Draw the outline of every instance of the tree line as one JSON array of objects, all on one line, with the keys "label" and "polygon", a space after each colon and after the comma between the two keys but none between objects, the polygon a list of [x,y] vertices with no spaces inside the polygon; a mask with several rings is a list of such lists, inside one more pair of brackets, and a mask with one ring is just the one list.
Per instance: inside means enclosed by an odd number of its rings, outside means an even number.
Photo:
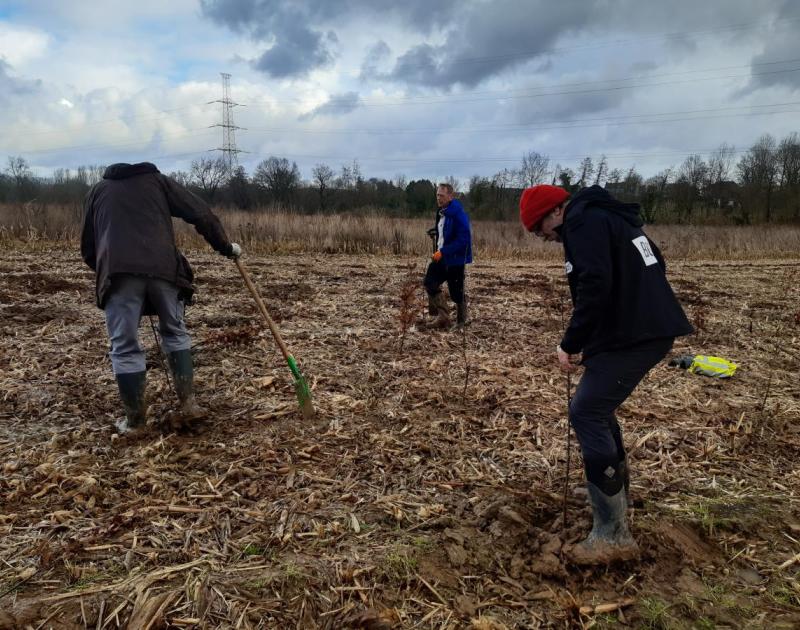
[{"label": "tree line", "polygon": [[[588,156],[572,167],[553,162],[548,156],[532,150],[523,155],[518,168],[506,168],[490,176],[476,175],[463,182],[448,178],[474,219],[516,220],[518,196],[523,188],[540,183],[558,184],[573,192],[590,185],[601,185],[623,201],[640,202],[647,223],[744,223],[800,221],[800,135],[794,132],[779,140],[766,133],[744,152],[724,143],[706,157],[699,154],[688,155],[683,162],[646,178],[632,165],[625,168],[612,167],[604,155],[598,161]],[[231,170],[222,157],[202,157],[192,162],[190,170],[168,173],[211,204],[256,211],[270,205],[306,213],[352,212],[364,208],[397,216],[419,216],[428,214],[435,206],[435,181],[426,178],[408,181],[402,174],[390,180],[364,176],[357,160],[335,169],[321,162],[311,169],[310,178],[304,179],[296,163],[273,155],[259,162],[250,175],[241,165]],[[25,157],[11,156],[0,178],[0,203],[31,202],[79,205],[89,188],[103,177],[104,166],[95,165],[55,170],[50,177],[36,177]]]}]

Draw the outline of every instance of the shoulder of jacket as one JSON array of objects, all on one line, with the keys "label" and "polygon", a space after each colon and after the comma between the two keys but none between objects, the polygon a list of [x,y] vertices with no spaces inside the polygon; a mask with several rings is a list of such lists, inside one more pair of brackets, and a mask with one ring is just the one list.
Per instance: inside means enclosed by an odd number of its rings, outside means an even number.
[{"label": "shoulder of jacket", "polygon": [[571,232],[579,230],[586,226],[591,229],[600,226],[608,224],[609,218],[609,213],[601,208],[586,203],[582,203],[570,209],[564,223],[565,229]]}]

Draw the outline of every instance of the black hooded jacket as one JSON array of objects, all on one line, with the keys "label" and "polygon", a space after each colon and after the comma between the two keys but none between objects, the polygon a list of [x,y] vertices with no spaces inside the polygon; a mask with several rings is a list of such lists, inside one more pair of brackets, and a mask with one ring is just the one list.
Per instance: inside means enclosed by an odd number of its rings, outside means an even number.
[{"label": "black hooded jacket", "polygon": [[231,250],[231,244],[219,220],[202,200],[170,178],[161,174],[153,164],[145,162],[136,164],[117,163],[107,168],[101,181],[90,190],[86,198],[81,243],[82,258],[96,273],[96,297],[98,307],[103,307],[114,275],[122,273],[158,278],[174,283],[180,288],[182,299],[189,301],[193,291],[193,274],[188,262],[176,247],[171,217],[178,217],[193,225],[211,246],[221,254],[228,255]]},{"label": "black hooded jacket", "polygon": [[572,354],[583,353],[584,358],[600,352],[624,348],[648,340],[686,335],[693,331],[665,276],[666,265],[659,249],[643,232],[639,205],[617,201],[599,185],[580,190],[568,204],[564,221],[559,230],[564,246],[567,273],[573,304],[573,314],[560,345],[565,352]]}]

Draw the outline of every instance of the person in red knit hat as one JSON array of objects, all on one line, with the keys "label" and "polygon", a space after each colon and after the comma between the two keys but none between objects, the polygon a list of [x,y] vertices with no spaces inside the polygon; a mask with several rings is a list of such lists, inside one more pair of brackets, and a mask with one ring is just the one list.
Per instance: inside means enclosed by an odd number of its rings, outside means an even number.
[{"label": "person in red knit hat", "polygon": [[626,517],[629,472],[621,429],[614,414],[617,407],[626,400],[641,380],[671,349],[675,337],[691,333],[692,329],[666,278],[664,260],[658,248],[645,234],[638,204],[620,202],[599,186],[584,188],[572,197],[564,189],[549,185],[539,185],[524,190],[520,200],[520,219],[527,230],[546,240],[563,243],[566,271],[573,307],[568,326],[556,350],[558,363],[563,371],[572,372],[581,364],[584,370],[569,409],[569,417],[581,447],[593,515],[593,527],[587,539],[571,547],[567,553],[576,564],[604,564],[638,558],[638,547],[627,526]]}]

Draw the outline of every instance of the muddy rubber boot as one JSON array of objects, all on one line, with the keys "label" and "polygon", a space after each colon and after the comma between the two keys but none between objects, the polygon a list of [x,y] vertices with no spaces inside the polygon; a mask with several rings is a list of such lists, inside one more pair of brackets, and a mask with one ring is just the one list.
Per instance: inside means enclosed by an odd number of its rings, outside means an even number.
[{"label": "muddy rubber boot", "polygon": [[176,390],[180,403],[179,413],[184,421],[196,420],[205,417],[208,413],[206,409],[198,405],[195,399],[193,381],[193,366],[190,350],[180,350],[169,353],[168,358],[173,375]]},{"label": "muddy rubber boot", "polygon": [[631,505],[630,490],[630,473],[627,454],[625,453],[622,460],[618,464],[619,475],[623,478],[623,482],[627,505]]},{"label": "muddy rubber boot", "polygon": [[430,317],[434,317],[437,315],[438,311],[436,303],[435,296],[428,295],[428,314]]},{"label": "muddy rubber boot", "polygon": [[435,300],[435,296],[427,295],[428,300],[427,317],[423,316],[416,321],[417,327],[421,330],[430,328],[432,323],[438,312]]},{"label": "muddy rubber boot", "polygon": [[443,292],[439,291],[433,298],[434,304],[436,308],[436,318],[430,325],[431,328],[450,328],[450,321],[449,306],[446,298]]},{"label": "muddy rubber boot", "polygon": [[468,307],[466,298],[465,296],[461,303],[456,303],[457,311],[457,318],[456,323],[451,330],[455,332],[462,329],[471,323],[468,313]]},{"label": "muddy rubber boot", "polygon": [[115,426],[119,434],[123,435],[135,433],[143,429],[146,423],[147,406],[145,397],[146,379],[146,371],[133,373],[117,374],[116,378],[120,396],[125,413],[125,417],[117,420]]},{"label": "muddy rubber boot", "polygon": [[569,559],[576,565],[602,565],[616,562],[633,560],[639,557],[639,547],[629,531],[626,521],[627,502],[624,487],[614,495],[609,496],[591,482],[586,483],[593,510],[593,527],[587,539],[573,546],[568,552]]}]

